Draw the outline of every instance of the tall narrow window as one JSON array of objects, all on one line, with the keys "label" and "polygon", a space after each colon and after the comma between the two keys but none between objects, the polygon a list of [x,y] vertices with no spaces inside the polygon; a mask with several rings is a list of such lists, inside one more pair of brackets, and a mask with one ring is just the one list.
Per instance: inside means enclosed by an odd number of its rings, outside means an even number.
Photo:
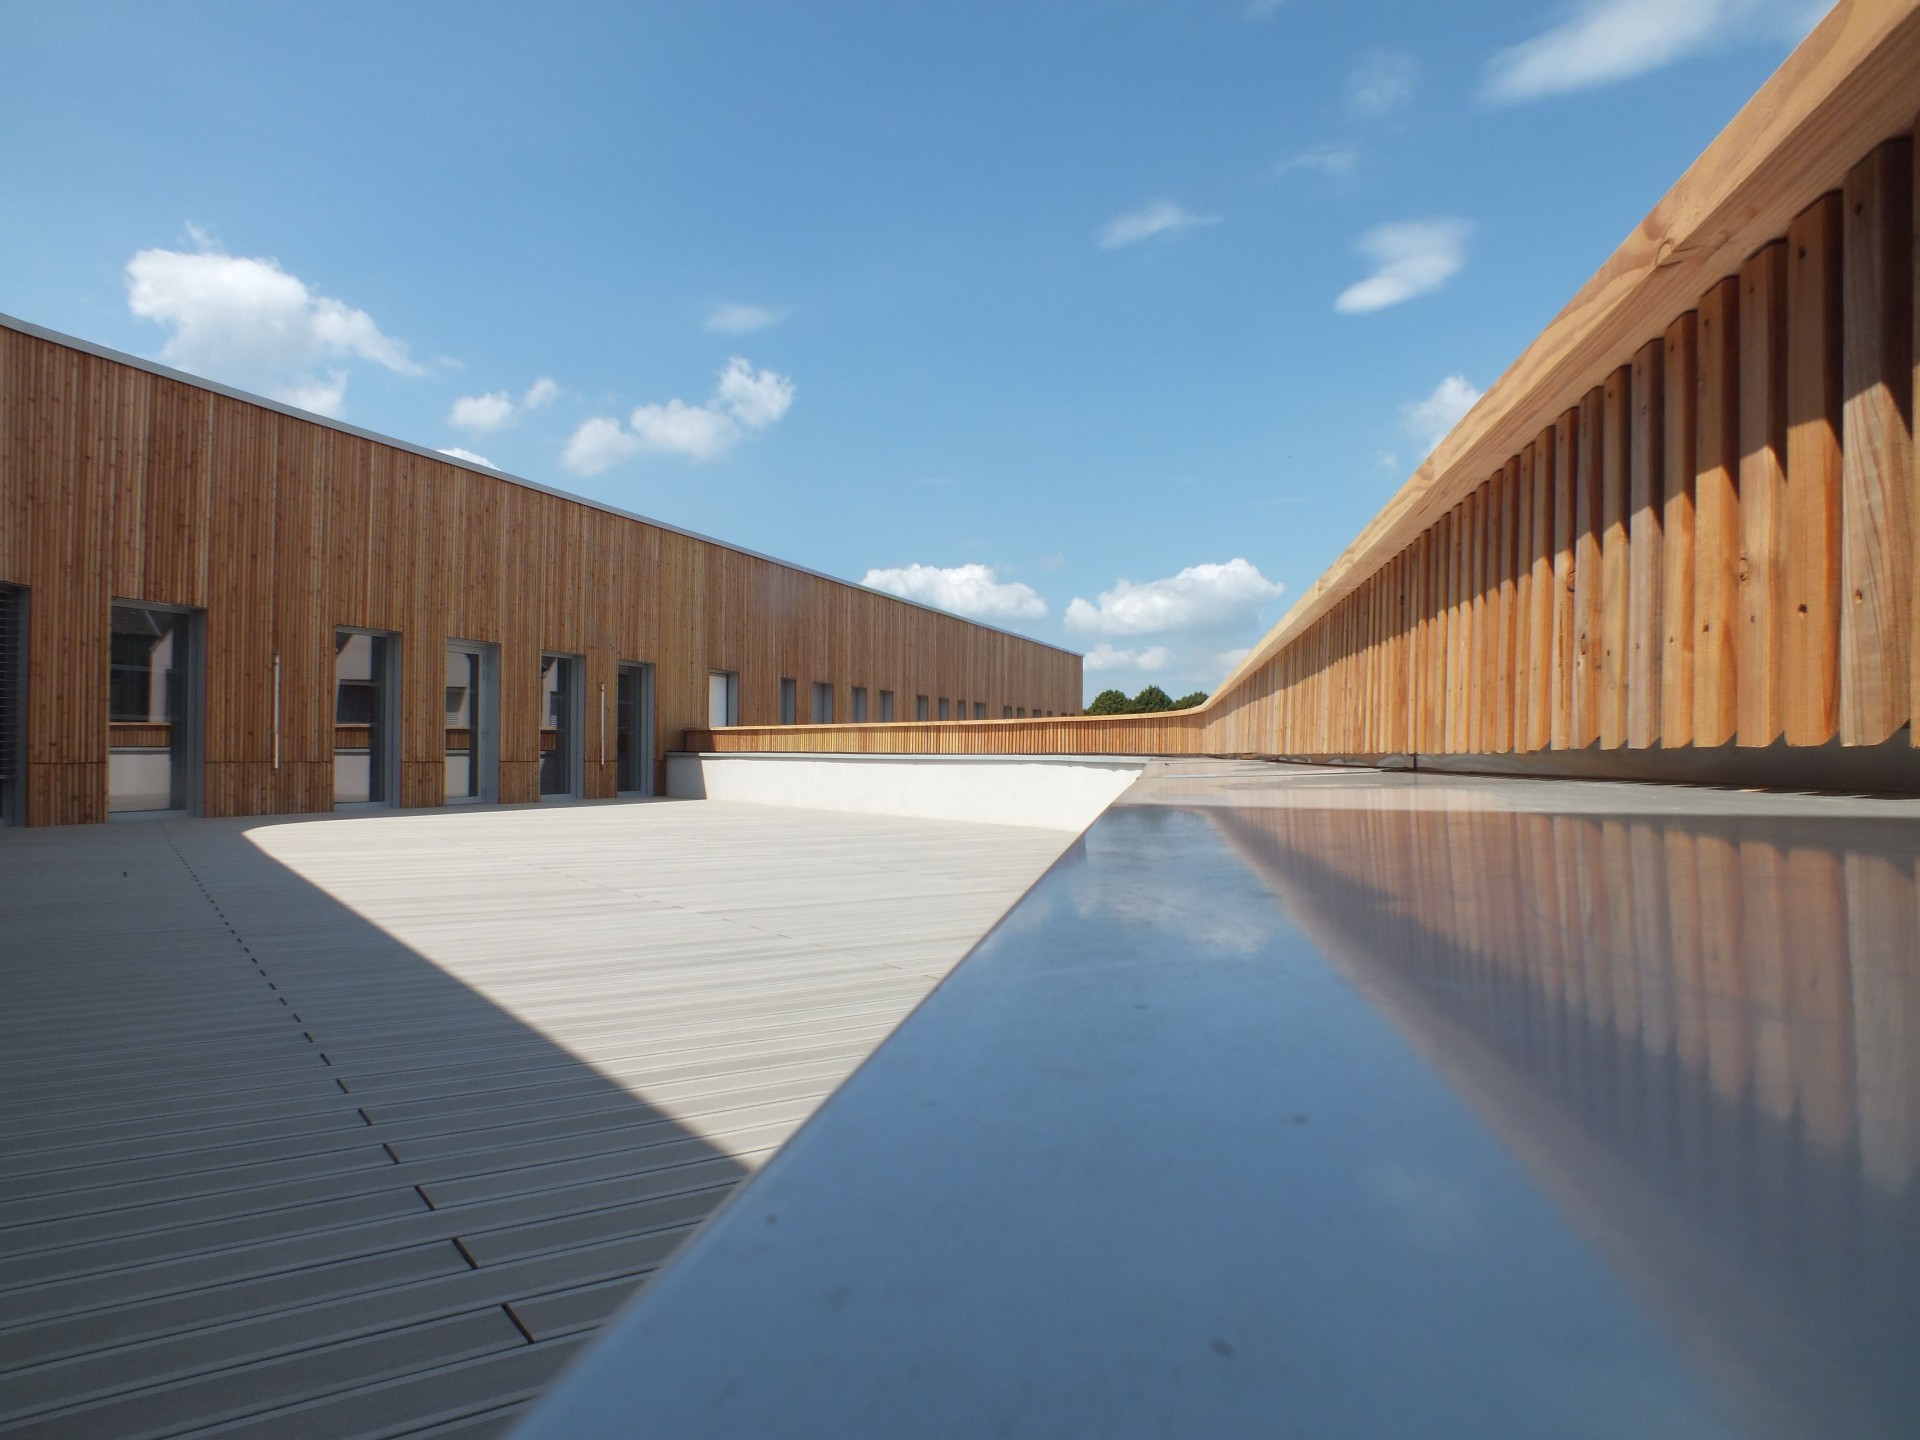
[{"label": "tall narrow window", "polygon": [[620,794],[644,795],[652,793],[653,751],[653,666],[644,664],[624,664],[619,667],[616,739],[617,763],[617,788]]},{"label": "tall narrow window", "polygon": [[541,656],[540,791],[543,797],[559,797],[577,794],[576,770],[579,758],[579,661],[574,657],[549,654]]},{"label": "tall narrow window", "polygon": [[714,670],[709,672],[708,701],[708,722],[710,729],[738,725],[738,672]]},{"label": "tall narrow window", "polygon": [[497,707],[497,649],[489,644],[454,640],[447,644],[444,690],[444,751],[445,797],[448,804],[493,800],[497,795],[498,755],[496,739]]},{"label": "tall narrow window", "polygon": [[985,702],[975,701],[973,704],[973,718],[976,720],[984,720],[987,716],[987,707]]},{"label": "tall narrow window", "polygon": [[335,804],[381,802],[390,799],[390,744],[388,716],[390,641],[387,636],[343,628],[336,632],[334,711],[334,794]]},{"label": "tall narrow window", "polygon": [[1010,705],[1003,705],[1002,710],[1002,718],[1013,718],[1013,707]]},{"label": "tall narrow window", "polygon": [[198,750],[191,711],[192,624],[189,613],[174,607],[119,603],[112,606],[109,666],[109,811],[191,809],[190,779]]},{"label": "tall narrow window", "polygon": [[880,690],[878,698],[879,709],[878,718],[883,723],[893,721],[895,717],[894,702],[895,698],[893,690]]},{"label": "tall narrow window", "polygon": [[868,691],[866,687],[857,686],[851,688],[851,722],[856,723],[865,723],[868,719]]},{"label": "tall narrow window", "polygon": [[916,720],[923,722],[929,720],[929,698],[925,695],[917,695],[916,700]]},{"label": "tall narrow window", "polygon": [[834,686],[829,682],[814,682],[811,691],[811,721],[815,724],[832,724],[834,720]]},{"label": "tall narrow window", "polygon": [[26,669],[25,664],[26,623],[24,590],[0,584],[0,825],[22,823],[23,815],[24,726]]},{"label": "tall narrow window", "polygon": [[780,724],[785,725],[797,724],[797,688],[795,679],[784,677],[779,680],[779,704]]},{"label": "tall narrow window", "polygon": [[1026,707],[1016,707],[1016,718],[1026,718],[1027,714]]},{"label": "tall narrow window", "polygon": [[942,697],[938,699],[938,719],[944,721],[950,719],[950,702],[948,698]]}]

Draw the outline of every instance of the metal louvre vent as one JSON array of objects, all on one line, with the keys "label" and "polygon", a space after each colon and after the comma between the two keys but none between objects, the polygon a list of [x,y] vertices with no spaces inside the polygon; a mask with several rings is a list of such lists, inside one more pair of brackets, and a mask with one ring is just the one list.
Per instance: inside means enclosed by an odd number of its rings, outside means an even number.
[{"label": "metal louvre vent", "polygon": [[19,758],[21,723],[23,639],[20,622],[22,608],[19,590],[0,584],[0,783],[15,779]]}]

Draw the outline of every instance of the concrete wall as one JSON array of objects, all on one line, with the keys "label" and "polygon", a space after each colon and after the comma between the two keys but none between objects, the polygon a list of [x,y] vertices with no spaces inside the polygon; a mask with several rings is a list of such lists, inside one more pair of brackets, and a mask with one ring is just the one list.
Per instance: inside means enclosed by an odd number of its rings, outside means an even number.
[{"label": "concrete wall", "polygon": [[729,800],[760,804],[1024,826],[1080,832],[1140,775],[1148,762],[1143,758],[672,753],[667,756],[667,795],[676,798]]}]

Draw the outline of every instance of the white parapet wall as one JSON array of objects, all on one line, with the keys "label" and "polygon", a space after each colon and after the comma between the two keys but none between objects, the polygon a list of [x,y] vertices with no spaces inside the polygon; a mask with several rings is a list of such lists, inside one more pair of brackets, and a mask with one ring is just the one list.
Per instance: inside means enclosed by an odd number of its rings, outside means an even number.
[{"label": "white parapet wall", "polygon": [[667,757],[667,793],[672,798],[725,800],[770,805],[1012,825],[1080,832],[1142,774],[1149,761],[1131,757],[863,755],[813,753],[698,754],[670,753]]}]

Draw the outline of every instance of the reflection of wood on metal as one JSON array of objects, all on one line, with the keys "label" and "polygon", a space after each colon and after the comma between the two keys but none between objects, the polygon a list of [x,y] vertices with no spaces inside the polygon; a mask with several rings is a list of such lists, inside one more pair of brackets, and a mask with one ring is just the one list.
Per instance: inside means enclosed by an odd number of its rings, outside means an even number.
[{"label": "reflection of wood on metal", "polygon": [[549,753],[558,751],[560,747],[560,731],[555,728],[543,727],[540,732],[539,746],[542,753]]},{"label": "reflection of wood on metal", "polygon": [[334,728],[334,742],[336,753],[347,751],[364,751],[372,748],[373,740],[373,726],[366,725],[337,724]]},{"label": "reflection of wood on metal", "polygon": [[115,722],[109,725],[109,746],[115,750],[168,750],[172,746],[172,724],[165,722]]},{"label": "reflection of wood on metal", "polygon": [[445,730],[444,749],[449,753],[464,753],[471,752],[473,745],[473,736],[471,728],[461,727],[449,727]]}]

